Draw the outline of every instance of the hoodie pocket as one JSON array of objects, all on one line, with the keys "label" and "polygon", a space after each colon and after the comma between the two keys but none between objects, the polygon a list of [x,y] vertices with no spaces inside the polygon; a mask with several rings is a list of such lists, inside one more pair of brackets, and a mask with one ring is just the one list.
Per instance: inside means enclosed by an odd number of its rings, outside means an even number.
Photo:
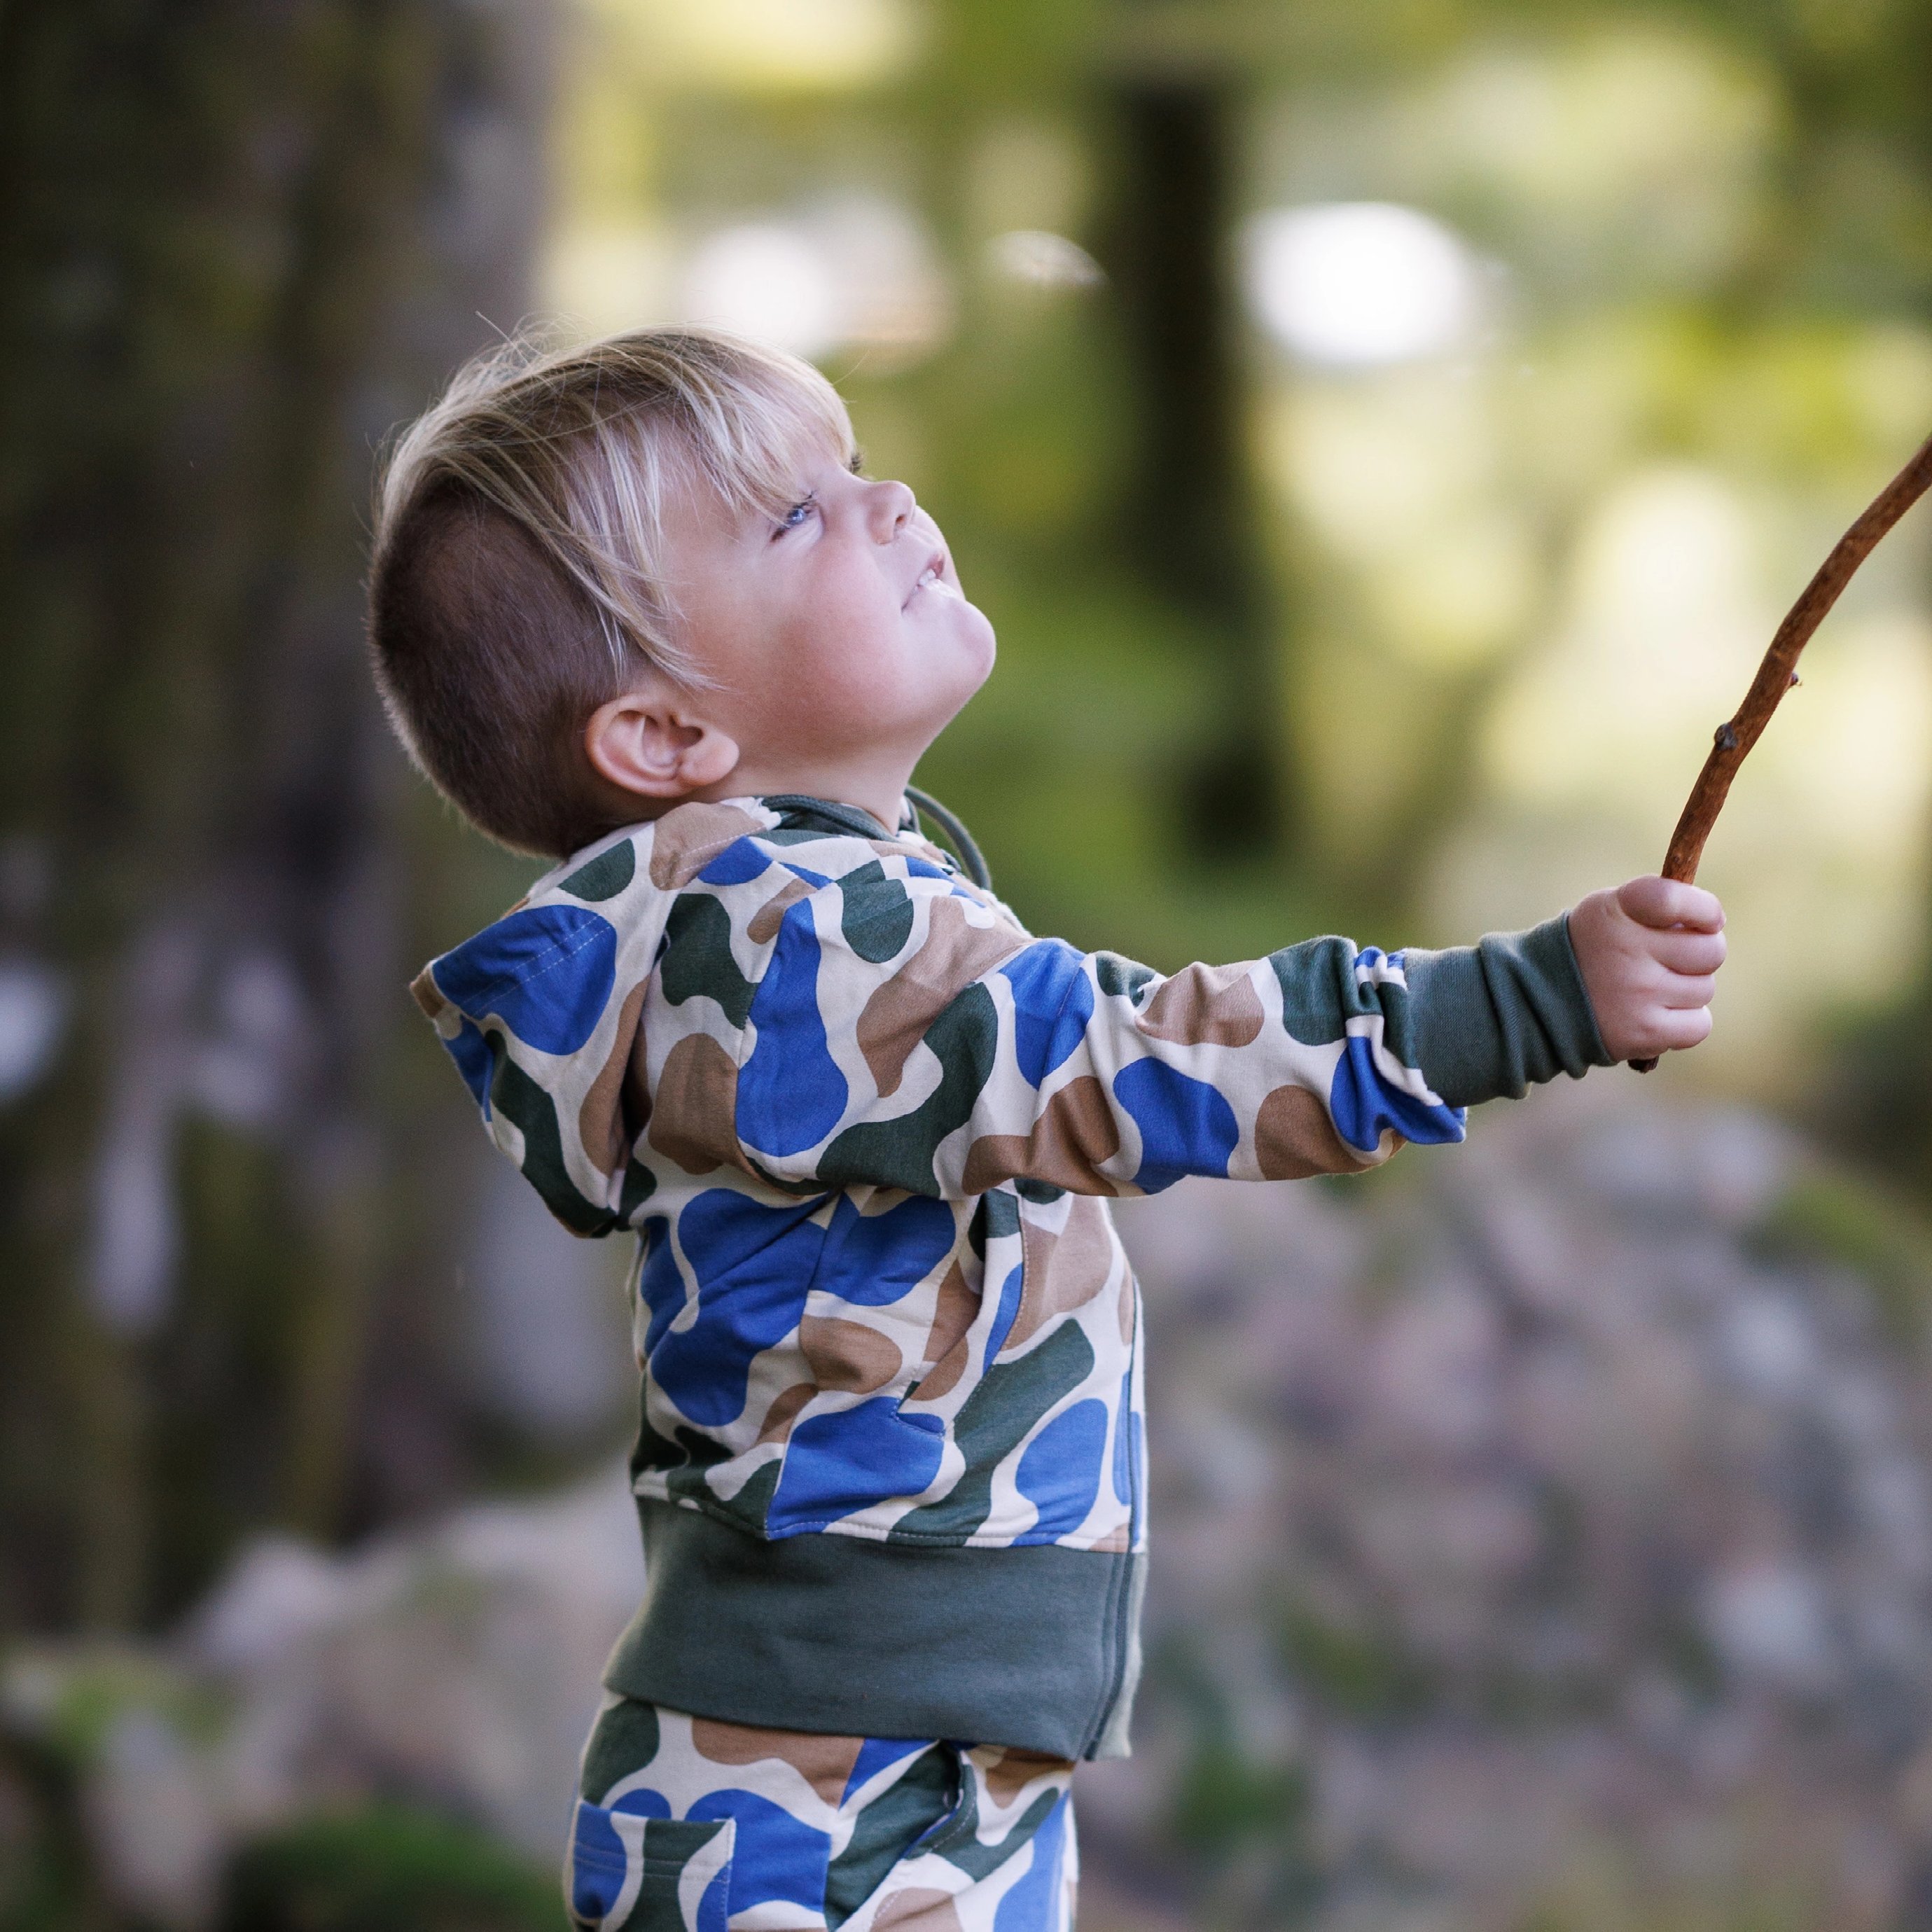
[{"label": "hoodie pocket", "polygon": [[566,1899],[573,1924],[592,1932],[726,1932],[736,1820],[688,1821],[650,1817],[578,1802],[565,1876]]}]

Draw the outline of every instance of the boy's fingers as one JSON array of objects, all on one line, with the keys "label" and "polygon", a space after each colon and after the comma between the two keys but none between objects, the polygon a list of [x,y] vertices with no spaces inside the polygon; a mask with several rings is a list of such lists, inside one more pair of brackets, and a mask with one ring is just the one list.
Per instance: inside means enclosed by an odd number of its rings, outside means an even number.
[{"label": "boy's fingers", "polygon": [[1712,1013],[1708,1005],[1670,1015],[1667,1029],[1672,1051],[1700,1044],[1711,1033],[1714,1023]]},{"label": "boy's fingers", "polygon": [[1710,1006],[1715,994],[1715,982],[1712,975],[1672,974],[1657,997],[1658,1006],[1666,1011],[1688,1010]]},{"label": "boy's fingers", "polygon": [[1653,1014],[1648,1029],[1649,1041],[1642,1057],[1648,1057],[1659,1052],[1682,1050],[1700,1044],[1712,1030],[1712,1016],[1707,1005],[1682,1010],[1658,1010]]},{"label": "boy's fingers", "polygon": [[1648,940],[1646,949],[1658,963],[1673,974],[1707,975],[1714,973],[1724,962],[1727,946],[1723,933],[1685,929],[1658,932]]},{"label": "boy's fingers", "polygon": [[1659,929],[1681,926],[1710,932],[1720,930],[1725,922],[1721,904],[1714,895],[1702,888],[1651,874],[1628,881],[1616,893],[1618,904],[1624,913],[1641,924]]}]

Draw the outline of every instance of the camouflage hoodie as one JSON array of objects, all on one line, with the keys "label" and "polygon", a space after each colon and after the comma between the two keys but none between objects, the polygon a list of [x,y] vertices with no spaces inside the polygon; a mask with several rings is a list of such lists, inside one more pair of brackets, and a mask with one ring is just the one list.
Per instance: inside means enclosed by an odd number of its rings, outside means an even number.
[{"label": "camouflage hoodie", "polygon": [[606,1673],[620,1692],[724,1720],[804,1730],[976,1740],[1078,1757],[1124,1751],[1146,1538],[1140,1304],[1105,1199],[1155,1191],[1187,1173],[1262,1180],[1369,1168],[1405,1142],[1460,1141],[1465,1105],[1605,1060],[1562,922],[1449,952],[1387,955],[1325,937],[1246,963],[1161,975],[1115,956],[1034,938],[937,848],[844,805],[788,796],[688,805],[592,846],[538,883],[521,905],[427,969],[414,989],[478,1100],[491,1136],[574,1232],[637,1234],[632,1286],[642,1411],[632,1468],[648,1556],[649,1594]]}]

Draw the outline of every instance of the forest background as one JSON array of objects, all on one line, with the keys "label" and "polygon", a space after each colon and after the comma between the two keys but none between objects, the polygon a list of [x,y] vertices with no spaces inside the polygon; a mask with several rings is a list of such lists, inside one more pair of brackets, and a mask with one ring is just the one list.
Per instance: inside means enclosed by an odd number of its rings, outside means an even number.
[{"label": "forest background", "polygon": [[[614,1256],[554,1230],[489,1154],[404,988],[415,968],[516,897],[535,869],[467,834],[404,766],[363,670],[359,590],[374,452],[462,357],[534,318],[568,335],[680,316],[724,321],[815,357],[847,395],[873,473],[904,476],[938,516],[1000,640],[1000,668],[920,771],[985,845],[1000,887],[1034,928],[1174,968],[1340,929],[1365,942],[1446,944],[1539,918],[1594,885],[1654,867],[1713,724],[1731,711],[1779,614],[1845,524],[1932,426],[1932,11],[1919,0],[1487,5],[1473,0],[278,0],[278,4],[0,4],[0,539],[8,610],[0,726],[0,1640],[16,1658],[160,1657],[240,1557],[271,1534],[339,1552],[415,1534],[478,1496],[545,1496],[609,1464],[632,1401]],[[1932,1023],[1925,862],[1932,820],[1932,621],[1924,521],[1904,526],[1846,597],[1726,812],[1703,876],[1726,900],[1734,942],[1712,1045],[1616,1099],[1687,1170],[1743,1120],[1816,1210],[1777,1252],[1778,1306],[1852,1308],[1851,1350],[1910,1410],[1928,1298]],[[1870,1794],[1815,1861],[1758,1886],[1739,1846],[1610,1879],[1457,1877],[1349,1839],[1322,1712],[1374,1755],[1404,1725],[1495,1718],[1402,1611],[1243,1573],[1244,1610],[1172,1604],[1155,1669],[1152,1781],[1094,1813],[1120,1887],[1166,1922],[1346,1924],[1369,1898],[1435,1924],[1657,1922],[1654,1884],[1697,1912],[1932,1924],[1932,1802],[1903,1799],[1928,1728],[1870,1747]],[[88,1832],[106,1720],[54,1724],[25,1693],[8,1707],[0,1910],[26,1925],[205,1916],[207,1896],[121,1882]],[[1330,1215],[1411,1243],[1424,1299],[1448,1207],[1397,1168],[1224,1262],[1209,1298],[1285,1293],[1280,1247]],[[1666,1579],[1654,1648],[1700,1711],[1753,1696],[1750,1645]],[[1176,1420],[1176,1544],[1240,1486],[1241,1448]],[[1851,1679],[1772,1672],[1756,1686],[1795,1730],[1838,1739]],[[1194,1196],[1144,1238],[1181,1310],[1213,1212]],[[1282,1721],[1243,1730],[1244,1689],[1200,1662],[1261,1644]],[[1694,1236],[1631,1196],[1604,1224],[1689,1252]],[[368,1791],[436,1812],[435,1779],[384,1774]],[[1928,1711],[1932,1640],[1915,1624],[1912,1700]],[[1898,1454],[1932,1470],[1912,1409]],[[1761,1262],[1764,1220],[1732,1229]]]}]

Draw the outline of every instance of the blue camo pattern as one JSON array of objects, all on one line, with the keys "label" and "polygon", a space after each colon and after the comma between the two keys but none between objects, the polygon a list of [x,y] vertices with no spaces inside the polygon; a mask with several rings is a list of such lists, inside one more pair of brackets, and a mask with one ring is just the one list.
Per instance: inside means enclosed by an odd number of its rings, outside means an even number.
[{"label": "blue camo pattern", "polygon": [[1138,1552],[1145,1544],[1138,1294],[1105,1204],[1197,1174],[1260,1180],[1371,1167],[1406,1142],[1460,1141],[1464,1116],[1432,1093],[1414,1064],[1402,957],[1324,937],[1254,962],[1159,975],[1130,961],[1040,939],[910,830],[890,836],[854,808],[800,800],[687,805],[578,854],[499,922],[431,964],[416,986],[496,1142],[573,1232],[639,1237],[632,1290],[644,1398],[634,1472],[637,1493],[700,1510],[767,1539],[823,1532],[889,1542]]},{"label": "blue camo pattern", "polygon": [[725,1932],[728,1925],[818,1932],[1070,1932],[1078,1862],[1070,1800],[1071,1761],[1038,1754],[935,1740],[872,1738],[739,1726],[610,1694],[587,1740],[565,1865],[565,1894],[572,1922],[587,1932]]}]

